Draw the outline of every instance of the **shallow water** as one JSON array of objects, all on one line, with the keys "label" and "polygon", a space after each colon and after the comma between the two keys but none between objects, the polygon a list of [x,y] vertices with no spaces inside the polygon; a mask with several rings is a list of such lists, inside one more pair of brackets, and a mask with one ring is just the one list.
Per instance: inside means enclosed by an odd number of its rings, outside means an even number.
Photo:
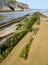
[{"label": "shallow water", "polygon": [[7,16],[6,18],[0,19],[0,23],[10,21],[11,19],[21,17],[27,14],[28,14],[32,15],[35,11],[39,11],[37,10],[32,10],[28,11],[24,11],[12,12],[0,12],[0,15]]}]

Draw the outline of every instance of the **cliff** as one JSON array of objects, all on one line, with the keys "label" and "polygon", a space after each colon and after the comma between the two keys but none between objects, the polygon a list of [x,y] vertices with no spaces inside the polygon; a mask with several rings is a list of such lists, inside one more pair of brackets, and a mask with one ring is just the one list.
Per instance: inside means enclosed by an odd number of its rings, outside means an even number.
[{"label": "cliff", "polygon": [[0,0],[0,11],[15,11],[22,10],[26,10],[30,9],[28,5],[14,0]]},{"label": "cliff", "polygon": [[19,8],[23,10],[29,10],[30,9],[28,5],[20,2],[16,2],[16,8]]}]

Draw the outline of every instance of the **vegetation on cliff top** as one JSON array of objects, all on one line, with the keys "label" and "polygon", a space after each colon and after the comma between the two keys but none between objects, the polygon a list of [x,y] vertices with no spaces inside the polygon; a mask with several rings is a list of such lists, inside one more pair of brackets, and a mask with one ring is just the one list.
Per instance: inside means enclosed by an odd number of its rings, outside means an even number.
[{"label": "vegetation on cliff top", "polygon": [[7,0],[8,2],[14,5],[16,4],[16,0]]},{"label": "vegetation on cliff top", "polygon": [[19,2],[15,0],[7,0],[8,2],[14,5],[18,2],[19,3],[21,3],[24,7],[25,5],[28,6],[27,4]]}]

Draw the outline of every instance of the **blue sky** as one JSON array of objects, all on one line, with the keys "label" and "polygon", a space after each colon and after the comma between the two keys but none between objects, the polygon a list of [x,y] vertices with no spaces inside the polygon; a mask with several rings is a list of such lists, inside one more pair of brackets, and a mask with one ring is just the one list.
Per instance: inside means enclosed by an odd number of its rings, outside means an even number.
[{"label": "blue sky", "polygon": [[28,4],[31,9],[48,9],[48,0],[16,0],[27,4]]}]

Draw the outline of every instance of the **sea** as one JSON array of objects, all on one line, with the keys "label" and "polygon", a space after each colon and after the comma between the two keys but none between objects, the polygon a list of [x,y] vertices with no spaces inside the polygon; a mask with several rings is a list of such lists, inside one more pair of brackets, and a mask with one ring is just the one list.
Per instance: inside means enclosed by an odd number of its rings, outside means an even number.
[{"label": "sea", "polygon": [[0,18],[0,23],[7,22],[8,22],[12,19],[21,17],[27,14],[31,15],[35,12],[38,11],[42,13],[47,16],[48,16],[48,10],[46,9],[30,9],[32,10],[24,11],[18,11],[14,12],[16,11],[8,12],[0,12],[0,16],[7,16],[4,18]]}]

